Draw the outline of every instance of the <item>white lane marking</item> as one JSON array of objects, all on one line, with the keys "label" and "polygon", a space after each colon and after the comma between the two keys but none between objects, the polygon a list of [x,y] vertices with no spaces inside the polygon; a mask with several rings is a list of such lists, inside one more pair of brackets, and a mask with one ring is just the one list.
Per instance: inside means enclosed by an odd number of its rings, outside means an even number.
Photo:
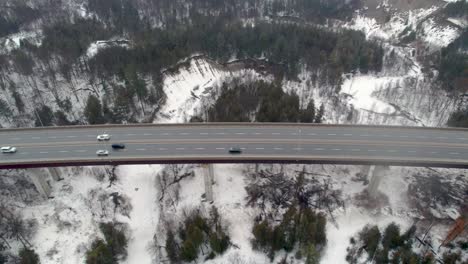
[{"label": "white lane marking", "polygon": [[248,148],[242,147],[239,149],[246,150]]},{"label": "white lane marking", "polygon": [[47,138],[54,139],[58,137],[55,136],[50,136]]},{"label": "white lane marking", "polygon": [[404,138],[408,138],[410,136],[406,135],[401,135],[398,137]]},{"label": "white lane marking", "polygon": [[318,134],[314,133],[310,133],[307,135],[311,135],[314,136]]},{"label": "white lane marking", "polygon": [[205,132],[202,132],[198,134],[202,135],[209,135],[209,133]]},{"label": "white lane marking", "polygon": [[74,152],[78,152],[83,153],[88,151],[86,150],[77,150]]},{"label": "white lane marking", "polygon": [[[95,137],[95,135],[87,135],[87,137]],[[50,137],[49,136],[49,138],[50,138]]]},{"label": "white lane marking", "polygon": [[274,132],[270,134],[274,135],[280,135],[282,133]]},{"label": "white lane marking", "polygon": [[352,136],[352,134],[342,134],[345,136]]},{"label": "white lane marking", "polygon": [[67,138],[76,138],[76,136],[67,136]]},{"label": "white lane marking", "polygon": [[256,150],[264,150],[264,148],[256,148]]},{"label": "white lane marking", "polygon": [[169,133],[161,133],[161,135],[169,135]]},{"label": "white lane marking", "polygon": [[455,155],[459,155],[459,153],[457,152],[451,152],[448,154]]},{"label": "white lane marking", "polygon": [[226,148],[215,148],[218,150],[224,150]]},{"label": "white lane marking", "polygon": [[463,140],[467,140],[467,138],[458,138],[456,139]]},{"label": "white lane marking", "polygon": [[275,147],[274,150],[283,150],[283,148]]},{"label": "white lane marking", "polygon": [[408,153],[416,153],[418,151],[413,150],[409,150]]},{"label": "white lane marking", "polygon": [[136,136],[138,134],[127,134],[127,136]]},{"label": "white lane marking", "polygon": [[291,133],[291,135],[299,135],[296,133]]},{"label": "white lane marking", "polygon": [[396,150],[387,150],[387,152],[392,152],[393,153],[398,151]]},{"label": "white lane marking", "polygon": [[238,135],[244,135],[246,133],[237,132],[239,133],[235,133]]},{"label": "white lane marking", "polygon": [[263,133],[254,132],[256,133],[251,133],[254,135],[261,135]]},{"label": "white lane marking", "polygon": [[41,152],[39,153],[41,154],[47,154],[48,152],[43,151]]},{"label": "white lane marking", "polygon": [[143,148],[140,148],[135,150],[139,151],[145,151],[147,149]]},{"label": "white lane marking", "polygon": [[297,147],[298,148],[293,148],[293,150],[303,150],[303,148]]},{"label": "white lane marking", "polygon": [[429,153],[433,154],[437,154],[439,152],[433,151]]},{"label": "white lane marking", "polygon": [[68,153],[70,151],[63,150],[58,152],[62,153]]},{"label": "white lane marking", "polygon": [[376,152],[378,150],[370,149],[366,151],[370,152]]},{"label": "white lane marking", "polygon": [[28,155],[30,153],[28,152],[23,152],[19,154],[23,155]]},{"label": "white lane marking", "polygon": [[449,138],[444,136],[440,136],[436,138],[443,139],[447,139]]},{"label": "white lane marking", "polygon": [[205,148],[194,148],[197,150],[205,150]]},{"label": "white lane marking", "polygon": [[392,137],[390,135],[384,134],[384,135],[381,136],[385,137]]},{"label": "white lane marking", "polygon": [[142,135],[146,136],[150,136],[154,134],[150,133],[145,133]]},{"label": "white lane marking", "polygon": [[32,139],[40,139],[40,137],[32,137]]},{"label": "white lane marking", "polygon": [[342,149],[331,149],[334,151],[340,151]]},{"label": "white lane marking", "polygon": [[219,132],[215,134],[219,135],[224,135],[226,133],[222,132]]},{"label": "white lane marking", "polygon": [[162,151],[167,150],[167,148],[160,148],[158,149]]},{"label": "white lane marking", "polygon": [[332,136],[336,136],[336,134],[328,134],[326,135]]},{"label": "white lane marking", "polygon": [[362,134],[359,136],[366,137],[371,136],[367,134]]},{"label": "white lane marking", "polygon": [[321,151],[325,149],[322,148],[314,148],[314,150]]},{"label": "white lane marking", "polygon": [[425,136],[415,136],[418,138],[428,138]]},{"label": "white lane marking", "polygon": [[12,138],[12,140],[20,140],[22,138],[15,137],[17,138]]},{"label": "white lane marking", "polygon": [[189,135],[191,133],[182,132],[184,133],[179,133],[179,135]]},{"label": "white lane marking", "polygon": [[360,149],[351,149],[351,151],[360,151]]},{"label": "white lane marking", "polygon": [[176,150],[185,150],[185,148],[176,148]]}]

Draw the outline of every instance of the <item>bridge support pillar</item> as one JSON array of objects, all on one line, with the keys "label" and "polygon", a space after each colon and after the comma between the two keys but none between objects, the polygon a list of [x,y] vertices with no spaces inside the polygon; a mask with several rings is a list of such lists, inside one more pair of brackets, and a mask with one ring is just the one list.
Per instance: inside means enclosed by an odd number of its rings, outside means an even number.
[{"label": "bridge support pillar", "polygon": [[367,189],[370,197],[372,198],[376,198],[378,194],[378,188],[382,179],[382,168],[381,166],[377,166],[371,165],[368,172],[369,185]]},{"label": "bridge support pillar", "polygon": [[204,172],[205,195],[207,201],[211,203],[212,201],[213,203],[213,191],[212,186],[214,182],[214,169],[213,164],[203,164]]},{"label": "bridge support pillar", "polygon": [[259,171],[259,165],[257,162],[255,165],[255,173],[258,173]]},{"label": "bridge support pillar", "polygon": [[50,174],[45,169],[39,168],[35,168],[33,169],[29,169],[28,172],[30,178],[35,186],[37,191],[45,198],[50,198],[51,196],[51,187],[47,180]]},{"label": "bridge support pillar", "polygon": [[47,169],[49,173],[55,181],[59,181],[64,179],[60,176],[62,172],[60,168],[56,168],[52,167],[51,168],[47,168]]}]

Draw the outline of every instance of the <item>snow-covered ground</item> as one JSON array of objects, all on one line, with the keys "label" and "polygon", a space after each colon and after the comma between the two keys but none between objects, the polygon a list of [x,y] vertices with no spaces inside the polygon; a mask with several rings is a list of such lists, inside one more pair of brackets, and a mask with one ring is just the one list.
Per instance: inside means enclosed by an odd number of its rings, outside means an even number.
[{"label": "snow-covered ground", "polygon": [[[447,23],[436,23],[432,15],[436,13],[440,8],[434,6],[427,9],[419,9],[398,13],[392,16],[388,22],[384,23],[380,23],[374,18],[367,17],[358,13],[351,22],[344,25],[344,27],[361,31],[365,34],[367,38],[371,38],[383,40],[391,43],[399,41],[401,37],[406,36],[412,33],[417,35],[419,39],[436,48],[445,47],[461,34],[461,30]],[[458,25],[460,21],[451,19],[453,20],[451,22]]]},{"label": "snow-covered ground", "polygon": [[[116,220],[127,225],[130,238],[127,259],[122,263],[160,263],[154,259],[154,236],[161,232],[160,191],[157,183],[164,166],[143,165],[139,166],[119,166],[116,171],[117,179],[110,187],[108,180],[99,178],[105,173],[102,168],[62,169],[64,180],[59,182],[51,182],[54,198],[22,207],[23,217],[37,219],[37,229],[32,242],[43,263],[60,264],[83,263],[85,253],[94,239],[101,236],[98,226],[99,222]],[[456,102],[441,92],[432,91],[418,63],[409,55],[412,47],[394,47],[397,58],[395,63],[385,66],[382,73],[356,74],[343,76],[343,83],[339,94],[331,94],[327,87],[312,86],[310,73],[303,71],[299,77],[300,81],[283,81],[284,89],[289,92],[296,91],[304,105],[312,97],[318,106],[323,103],[326,107],[326,122],[335,123],[422,125],[443,126]],[[335,175],[332,179],[336,188],[342,189],[347,208],[335,212],[335,223],[329,222],[327,229],[328,241],[321,264],[344,263],[348,239],[365,225],[375,223],[382,227],[393,221],[402,225],[402,229],[409,227],[414,216],[407,199],[408,175],[418,169],[392,168],[385,172],[388,177],[383,178],[380,191],[388,200],[383,207],[371,210],[365,209],[353,200],[366,186],[351,179],[361,168],[357,166],[310,166],[314,172]],[[182,67],[176,72],[165,74],[163,89],[167,97],[156,117],[155,122],[173,123],[186,122],[193,116],[203,111],[202,107],[211,104],[218,94],[215,88],[223,82],[238,78],[245,79],[271,79],[252,70],[230,70],[205,58],[194,58],[189,61],[188,67]],[[232,243],[238,247],[231,247],[225,254],[207,262],[211,264],[220,263],[270,263],[266,254],[252,250],[250,243],[253,220],[257,213],[255,209],[246,205],[246,170],[251,170],[250,165],[228,165],[215,165],[214,203],[227,224]],[[388,23],[382,25],[371,19],[358,14],[347,27],[363,31],[367,37],[392,42],[406,29],[416,30],[421,23],[423,40],[437,47],[445,46],[460,33],[456,28],[448,26],[441,27],[428,17],[435,12],[436,8],[413,11],[392,17]],[[180,182],[180,197],[173,214],[180,217],[183,211],[191,208],[208,207],[200,198],[204,192],[203,171],[200,167],[194,167],[195,175]],[[82,110],[86,93],[79,92],[73,95],[70,91],[88,90],[89,80],[75,79],[72,88],[59,91],[70,97],[77,112]],[[127,200],[131,206],[127,211],[112,211],[111,194],[116,192]],[[36,34],[22,34],[3,39],[6,47],[17,48],[21,39],[41,39]],[[90,45],[87,54],[90,58],[109,44],[101,42]],[[12,73],[10,77],[18,79],[23,83],[35,82],[29,78]],[[439,227],[434,237],[440,241],[447,228]],[[48,101],[56,91],[43,91],[43,95]],[[350,120],[345,120],[350,111],[357,111]],[[89,16],[82,7],[82,16]],[[27,94],[33,94],[32,90],[23,90]]]}]

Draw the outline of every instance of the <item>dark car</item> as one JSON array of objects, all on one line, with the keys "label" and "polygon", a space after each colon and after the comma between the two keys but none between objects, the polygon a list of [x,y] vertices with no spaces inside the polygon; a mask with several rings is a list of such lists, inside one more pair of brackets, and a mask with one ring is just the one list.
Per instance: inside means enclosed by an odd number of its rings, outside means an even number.
[{"label": "dark car", "polygon": [[242,153],[242,152],[241,148],[237,147],[232,147],[229,149],[229,153],[234,154],[238,154]]},{"label": "dark car", "polygon": [[120,143],[116,143],[111,145],[113,149],[124,149],[125,147],[125,145]]}]

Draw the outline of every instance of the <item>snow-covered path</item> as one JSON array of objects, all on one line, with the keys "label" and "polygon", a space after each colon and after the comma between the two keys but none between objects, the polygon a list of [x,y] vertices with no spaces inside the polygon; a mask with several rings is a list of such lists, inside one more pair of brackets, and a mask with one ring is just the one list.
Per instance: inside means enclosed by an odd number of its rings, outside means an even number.
[{"label": "snow-covered path", "polygon": [[150,264],[152,259],[149,248],[151,244],[156,227],[159,215],[158,204],[155,202],[157,198],[157,191],[155,183],[157,173],[162,167],[158,165],[139,165],[137,166],[119,166],[118,171],[119,179],[121,183],[124,193],[131,198],[131,203],[133,207],[128,222],[130,230],[132,234],[129,241],[128,248],[128,258],[122,263],[135,264],[133,263],[144,264]]}]

